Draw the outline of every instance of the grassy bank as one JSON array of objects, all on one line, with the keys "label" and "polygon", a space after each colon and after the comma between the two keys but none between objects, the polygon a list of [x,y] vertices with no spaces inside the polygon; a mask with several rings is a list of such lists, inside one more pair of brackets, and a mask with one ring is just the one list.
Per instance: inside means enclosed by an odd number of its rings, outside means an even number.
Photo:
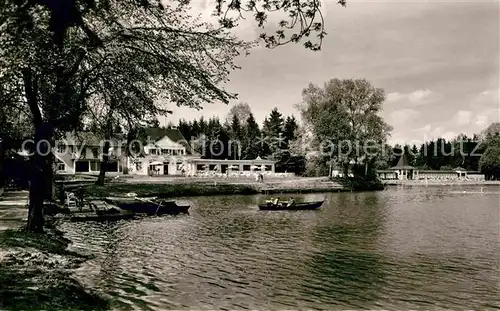
[{"label": "grassy bank", "polygon": [[110,308],[108,302],[101,297],[87,290],[77,281],[71,277],[71,270],[76,268],[91,256],[76,253],[66,250],[71,241],[63,237],[62,233],[55,228],[52,223],[48,223],[46,234],[36,234],[28,233],[23,230],[8,230],[0,232],[0,309],[5,310],[105,310]]},{"label": "grassy bank", "polygon": [[429,181],[421,180],[387,180],[383,181],[384,185],[389,186],[397,186],[401,185],[408,186],[444,186],[442,185],[449,186],[500,186],[500,181],[476,181],[454,180],[427,180]]},{"label": "grassy bank", "polygon": [[264,190],[263,193],[268,194],[275,194],[279,193],[290,194],[294,193],[298,194],[315,193],[325,193],[346,192],[351,191],[350,189],[346,188],[305,188],[301,187],[303,188],[288,188],[270,189]]},{"label": "grassy bank", "polygon": [[186,183],[164,184],[114,183],[110,183],[103,186],[89,185],[84,188],[86,196],[98,197],[113,196],[122,196],[130,192],[136,193],[139,196],[144,197],[151,196],[161,198],[188,197],[193,196],[231,195],[236,195],[255,194],[260,193],[258,188],[250,185],[239,184],[217,183],[212,182],[210,183]]},{"label": "grassy bank", "polygon": [[155,197],[167,199],[168,198],[198,196],[229,195],[240,195],[286,193],[310,193],[333,192],[356,191],[368,191],[383,190],[384,186],[379,182],[373,182],[348,179],[343,179],[339,180],[335,179],[333,183],[327,180],[319,182],[315,181],[308,182],[304,181],[294,183],[292,182],[278,182],[259,184],[240,184],[225,182],[194,182],[190,181],[170,183],[109,183],[103,186],[89,185],[85,186],[85,196],[90,197],[118,196],[122,196],[128,193],[134,193],[141,197]]},{"label": "grassy bank", "polygon": [[344,178],[338,177],[336,178],[332,178],[332,181],[336,182],[341,185],[346,189],[350,191],[377,191],[384,190],[385,187],[383,183],[378,180],[370,181],[372,180],[367,180],[360,178]]}]

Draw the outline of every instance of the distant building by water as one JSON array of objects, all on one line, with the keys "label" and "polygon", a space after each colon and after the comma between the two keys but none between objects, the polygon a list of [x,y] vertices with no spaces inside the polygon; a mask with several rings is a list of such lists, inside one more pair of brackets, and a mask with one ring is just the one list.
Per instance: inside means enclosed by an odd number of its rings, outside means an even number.
[{"label": "distant building by water", "polygon": [[469,180],[475,180],[479,181],[485,179],[484,174],[476,171],[468,171],[461,167],[457,167],[451,170],[419,170],[418,168],[411,166],[407,157],[404,153],[398,161],[397,165],[387,170],[378,170],[377,173],[379,179],[384,180],[450,180],[458,179]]}]

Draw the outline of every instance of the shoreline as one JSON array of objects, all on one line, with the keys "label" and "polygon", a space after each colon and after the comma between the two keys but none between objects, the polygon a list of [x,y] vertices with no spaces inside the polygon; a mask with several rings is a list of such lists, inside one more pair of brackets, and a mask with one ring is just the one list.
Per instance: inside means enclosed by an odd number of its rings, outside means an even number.
[{"label": "shoreline", "polygon": [[417,187],[426,186],[500,186],[500,181],[468,181],[446,180],[441,181],[439,180],[426,181],[418,180],[419,181],[413,180],[406,180],[402,181],[398,180],[392,181],[381,181],[386,186],[419,186]]},{"label": "shoreline", "polygon": [[[282,180],[275,180],[264,182],[258,182],[247,180],[237,180],[211,179],[207,180],[177,179],[174,181],[168,179],[160,180],[150,180],[148,183],[143,180],[137,180],[134,182],[112,182],[108,183],[103,186],[89,185],[83,187],[86,196],[91,197],[122,196],[128,193],[133,193],[140,197],[156,197],[160,199],[164,199],[182,197],[205,196],[228,195],[255,195],[262,194],[266,195],[282,193],[325,193],[384,190],[371,187],[351,187],[323,178],[301,178]],[[73,187],[66,188],[69,192]]]},{"label": "shoreline", "polygon": [[41,234],[27,233],[20,228],[0,231],[0,309],[5,310],[38,310],[42,309],[49,310],[108,310],[110,306],[109,301],[92,290],[81,285],[79,281],[74,277],[73,272],[88,260],[93,259],[93,255],[78,253],[67,249],[72,242],[57,227],[57,222],[47,217],[45,233]]}]

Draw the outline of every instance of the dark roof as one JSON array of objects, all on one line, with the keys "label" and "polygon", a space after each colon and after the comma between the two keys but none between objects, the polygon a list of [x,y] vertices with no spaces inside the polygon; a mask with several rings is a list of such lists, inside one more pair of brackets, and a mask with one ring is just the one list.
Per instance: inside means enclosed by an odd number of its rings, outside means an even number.
[{"label": "dark roof", "polygon": [[158,128],[154,127],[156,128],[145,128],[145,130],[147,137],[151,140],[156,142],[157,141],[164,137],[166,134],[166,132],[164,128]]},{"label": "dark roof", "polygon": [[[102,136],[92,132],[86,131],[79,132],[70,132],[66,133],[65,137],[59,140],[65,139],[69,145],[80,145],[83,143],[88,146],[100,146],[102,141],[105,139]],[[110,140],[115,143],[115,144],[125,139],[125,134],[118,133],[113,135],[114,137]]]},{"label": "dark roof", "polygon": [[166,130],[166,134],[172,141],[183,144],[181,143],[187,142],[187,140],[180,131],[179,129],[175,128],[176,129],[168,128]]},{"label": "dark roof", "polygon": [[394,171],[392,170],[376,170],[377,173],[394,173]]},{"label": "dark roof", "polygon": [[410,165],[408,158],[405,153],[400,157],[400,158],[396,166],[395,166],[390,169],[415,169],[414,167]]},{"label": "dark roof", "polygon": [[145,128],[147,136],[151,139],[151,140],[156,142],[166,136],[171,140],[175,142],[179,143],[186,140],[178,128]]}]

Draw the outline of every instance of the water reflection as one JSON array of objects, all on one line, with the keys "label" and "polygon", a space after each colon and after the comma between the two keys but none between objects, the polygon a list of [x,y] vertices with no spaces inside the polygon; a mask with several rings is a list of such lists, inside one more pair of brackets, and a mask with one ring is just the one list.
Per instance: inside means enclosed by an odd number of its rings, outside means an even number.
[{"label": "water reflection", "polygon": [[382,233],[383,223],[385,219],[385,207],[379,200],[378,194],[372,193],[342,193],[335,196],[331,196],[327,206],[328,213],[321,223],[316,226],[314,238],[320,248],[311,258],[308,269],[310,276],[302,282],[304,294],[311,295],[311,299],[318,300],[324,304],[348,307],[366,308],[374,305],[380,288],[384,284],[385,272],[381,267],[383,263],[383,259],[379,254],[375,253],[377,240]]},{"label": "water reflection", "polygon": [[[391,308],[459,308],[468,307],[480,309],[498,307],[497,298],[499,294],[498,195],[466,197],[449,194],[450,189],[423,187],[419,189],[394,188],[378,193],[344,193],[328,194],[324,205],[319,211],[277,212],[259,211],[256,204],[265,198],[260,196],[190,198],[191,214],[177,217],[145,218],[141,220],[107,224],[65,224],[65,229],[76,243],[74,247],[94,253],[98,256],[79,270],[78,275],[83,282],[112,297],[118,309],[272,309]],[[295,197],[297,201],[324,199],[324,193]]]}]

